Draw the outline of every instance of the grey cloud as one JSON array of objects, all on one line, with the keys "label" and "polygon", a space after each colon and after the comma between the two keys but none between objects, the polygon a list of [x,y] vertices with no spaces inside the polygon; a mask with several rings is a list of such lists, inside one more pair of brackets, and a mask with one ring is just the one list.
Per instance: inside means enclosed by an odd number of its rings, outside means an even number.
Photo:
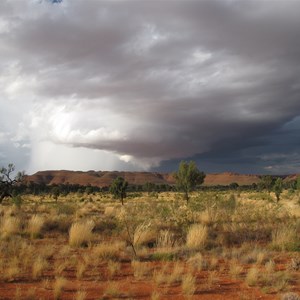
[{"label": "grey cloud", "polygon": [[[57,143],[77,147],[105,150],[120,155],[130,155],[132,159],[149,165],[169,160],[190,157],[211,160],[212,164],[207,164],[207,168],[215,169],[212,165],[219,163],[227,167],[231,164],[242,171],[252,167],[255,160],[257,170],[263,171],[267,164],[281,165],[273,157],[288,157],[290,152],[297,157],[292,135],[284,132],[284,125],[300,115],[300,69],[299,65],[300,49],[299,32],[300,28],[299,3],[295,1],[151,1],[64,1],[52,4],[47,1],[25,3],[21,1],[11,2],[3,1],[0,5],[9,30],[0,31],[0,40],[4,46],[0,46],[0,66],[15,63],[19,68],[19,77],[28,83],[23,88],[31,91],[30,114],[37,122],[33,129],[28,124],[30,132],[35,132],[33,139],[47,139]],[[54,106],[60,107],[67,121],[61,123],[53,114],[58,114]],[[274,141],[285,138],[285,147],[278,147],[281,153],[275,153]],[[109,134],[120,136],[111,140]],[[51,118],[36,118],[41,114]],[[43,134],[37,132],[38,128],[43,128]],[[34,110],[32,102],[38,104]],[[163,162],[162,168],[169,163]],[[245,167],[236,167],[244,163]]]}]

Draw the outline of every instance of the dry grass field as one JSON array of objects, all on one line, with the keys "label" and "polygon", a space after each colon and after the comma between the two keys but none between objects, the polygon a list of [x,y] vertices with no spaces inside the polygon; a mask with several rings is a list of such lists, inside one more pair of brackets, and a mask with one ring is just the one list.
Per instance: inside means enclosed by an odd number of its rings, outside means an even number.
[{"label": "dry grass field", "polygon": [[296,294],[300,294],[300,219],[299,195],[295,192],[284,191],[281,202],[276,203],[274,194],[252,192],[225,192],[195,192],[187,205],[180,194],[172,192],[155,194],[140,193],[130,194],[123,206],[109,194],[79,195],[74,194],[59,198],[57,202],[48,196],[43,197],[23,196],[23,204],[18,207],[5,201],[0,208],[0,299],[217,299],[283,299],[287,300],[300,299]]}]

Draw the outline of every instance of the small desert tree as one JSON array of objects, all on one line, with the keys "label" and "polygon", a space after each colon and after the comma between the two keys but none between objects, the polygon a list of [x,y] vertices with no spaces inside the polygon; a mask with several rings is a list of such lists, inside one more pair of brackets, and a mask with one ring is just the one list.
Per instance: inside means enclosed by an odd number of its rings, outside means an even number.
[{"label": "small desert tree", "polygon": [[125,179],[121,177],[117,177],[112,183],[110,187],[110,191],[113,195],[115,198],[119,198],[121,200],[122,206],[124,203],[124,198],[126,198],[126,191],[128,186],[128,182],[124,180]]},{"label": "small desert tree", "polygon": [[268,191],[270,193],[272,191],[273,183],[274,183],[273,181],[273,177],[269,175],[265,175],[261,177],[261,183],[262,187]]},{"label": "small desert tree", "polygon": [[179,169],[175,174],[174,172],[174,177],[176,181],[177,188],[184,193],[184,197],[187,202],[188,202],[189,198],[189,193],[198,185],[202,184],[204,181],[205,175],[203,172],[199,171],[195,162],[193,161],[188,162],[184,161],[181,161],[179,165]]},{"label": "small desert tree", "polygon": [[14,164],[9,164],[7,168],[3,167],[0,170],[0,203],[2,203],[3,199],[7,197],[12,197],[13,195],[12,194],[14,186],[18,183],[22,181],[24,176],[24,172],[18,172],[16,176],[12,179],[12,173],[14,172],[15,168]]},{"label": "small desert tree", "polygon": [[282,178],[277,178],[273,187],[274,192],[276,196],[277,202],[279,202],[280,198],[280,194],[282,193],[283,187],[283,183]]}]

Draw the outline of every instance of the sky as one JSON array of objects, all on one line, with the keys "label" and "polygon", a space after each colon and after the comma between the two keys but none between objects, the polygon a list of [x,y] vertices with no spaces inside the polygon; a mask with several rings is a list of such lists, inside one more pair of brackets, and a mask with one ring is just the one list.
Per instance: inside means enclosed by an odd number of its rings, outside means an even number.
[{"label": "sky", "polygon": [[109,0],[0,0],[0,167],[13,162],[17,168],[31,174],[40,170],[58,169],[81,170],[175,171],[180,160],[195,160],[200,170],[208,173],[231,172],[265,174],[279,174],[300,173],[300,1],[286,0],[279,1],[265,0],[152,0]]}]

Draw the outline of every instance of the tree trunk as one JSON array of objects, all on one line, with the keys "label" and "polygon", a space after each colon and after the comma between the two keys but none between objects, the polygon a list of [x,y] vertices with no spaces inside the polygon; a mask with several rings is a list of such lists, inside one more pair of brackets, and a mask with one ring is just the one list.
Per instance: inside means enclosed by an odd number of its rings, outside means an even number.
[{"label": "tree trunk", "polygon": [[184,198],[187,202],[188,203],[189,202],[189,198],[188,191],[185,191]]},{"label": "tree trunk", "polygon": [[121,201],[122,207],[124,204],[123,195],[122,197],[121,195]]}]

